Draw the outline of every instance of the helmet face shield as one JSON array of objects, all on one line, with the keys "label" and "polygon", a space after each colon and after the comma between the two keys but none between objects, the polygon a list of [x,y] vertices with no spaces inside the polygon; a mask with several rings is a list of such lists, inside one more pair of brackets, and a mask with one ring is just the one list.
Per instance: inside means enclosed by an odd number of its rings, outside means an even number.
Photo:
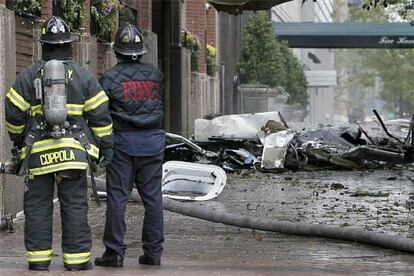
[{"label": "helmet face shield", "polygon": [[118,53],[122,55],[131,56],[141,56],[147,53],[147,51],[144,44],[142,32],[135,26],[131,24],[128,24],[123,27],[119,29],[116,35],[115,41],[112,46],[113,50]]},{"label": "helmet face shield", "polygon": [[74,42],[75,38],[71,33],[69,27],[65,21],[61,17],[53,16],[47,20],[43,25],[41,29],[41,35],[40,40],[42,43],[55,44],[62,44]]}]

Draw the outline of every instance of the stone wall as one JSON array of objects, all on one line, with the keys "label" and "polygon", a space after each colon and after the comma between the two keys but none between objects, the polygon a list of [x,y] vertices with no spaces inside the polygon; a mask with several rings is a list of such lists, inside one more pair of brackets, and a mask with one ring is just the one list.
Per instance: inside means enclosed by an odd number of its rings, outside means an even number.
[{"label": "stone wall", "polygon": [[145,46],[148,51],[144,56],[143,55],[142,61],[146,63],[149,63],[157,67],[158,67],[158,58],[157,35],[149,30],[145,30],[147,31],[144,31],[144,40]]},{"label": "stone wall", "polygon": [[242,85],[238,87],[238,91],[240,95],[241,100],[240,107],[241,113],[252,113],[263,112],[280,111],[287,122],[302,122],[307,114],[297,106],[287,105],[288,93],[283,92],[279,89],[271,88],[266,87],[268,86],[248,85]]},{"label": "stone wall", "polygon": [[40,43],[38,42],[40,27],[37,23],[24,17],[16,16],[15,19],[15,25],[16,65],[16,72],[19,73],[26,68],[31,65],[39,59],[41,55]]},{"label": "stone wall", "polygon": [[106,70],[114,66],[117,62],[116,58],[114,54],[110,44],[108,43],[98,43],[97,46],[97,65],[98,63],[97,70],[97,78],[101,77]]},{"label": "stone wall", "polygon": [[219,83],[217,78],[213,78],[209,76],[204,73],[200,73],[192,72],[190,79],[190,85],[189,89],[185,95],[183,95],[184,100],[187,104],[183,112],[183,135],[187,137],[191,137],[194,132],[194,123],[196,119],[203,118],[208,115],[211,115],[219,113]]},{"label": "stone wall", "polygon": [[97,76],[97,58],[98,48],[96,38],[92,37],[88,34],[82,34],[78,36],[78,41],[74,43],[74,47],[73,52],[74,61],[78,62],[79,64],[89,70],[93,75]]},{"label": "stone wall", "polygon": [[241,113],[254,113],[259,112],[278,111],[282,111],[285,103],[286,103],[288,96],[286,93],[284,93],[277,89],[271,88],[264,86],[243,85],[239,87],[242,102],[241,103]]},{"label": "stone wall", "polygon": [[[5,125],[4,115],[4,99],[9,88],[15,79],[16,69],[16,28],[14,12],[7,10],[4,5],[0,5],[0,161],[6,161],[11,159],[11,152],[12,144],[8,136]],[[14,214],[22,209],[23,187],[23,179],[13,176],[7,175],[5,181],[0,177],[0,217],[2,212]],[[2,209],[4,205],[4,211]]]}]

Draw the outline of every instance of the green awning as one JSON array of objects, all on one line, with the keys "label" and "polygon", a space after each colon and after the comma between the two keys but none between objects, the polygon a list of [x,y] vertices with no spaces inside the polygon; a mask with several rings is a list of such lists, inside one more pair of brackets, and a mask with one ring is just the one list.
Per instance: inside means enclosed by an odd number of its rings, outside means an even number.
[{"label": "green awning", "polygon": [[282,3],[292,1],[290,0],[208,0],[208,3],[212,5],[217,11],[223,11],[232,14],[240,14],[244,10],[250,10],[254,11],[263,10],[267,10],[274,6]]},{"label": "green awning", "polygon": [[282,40],[286,40],[290,48],[414,48],[414,26],[409,23],[279,23],[273,23],[273,31],[275,36]]}]

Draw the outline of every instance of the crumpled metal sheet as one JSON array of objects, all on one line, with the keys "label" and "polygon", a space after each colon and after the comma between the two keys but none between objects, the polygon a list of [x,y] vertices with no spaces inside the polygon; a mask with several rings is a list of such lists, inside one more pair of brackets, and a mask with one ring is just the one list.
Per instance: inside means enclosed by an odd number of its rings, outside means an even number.
[{"label": "crumpled metal sheet", "polygon": [[284,168],[284,163],[287,149],[291,141],[295,135],[295,132],[291,130],[285,130],[275,133],[271,133],[261,138],[261,141],[263,145],[263,150],[261,162],[261,169],[280,169]]},{"label": "crumpled metal sheet", "polygon": [[[388,121],[383,124],[374,122],[367,126],[353,124],[323,125],[313,126],[309,128],[299,124],[288,125],[279,121],[282,117],[276,112],[265,112],[265,113],[230,115],[217,117],[211,120],[197,119],[195,127],[195,142],[198,146],[190,145],[186,151],[179,145],[174,146],[173,150],[189,161],[212,163],[220,166],[229,172],[233,172],[246,169],[259,169],[273,171],[277,171],[285,168],[294,170],[305,169],[324,169],[337,168],[350,169],[375,168],[379,166],[409,163],[414,160],[414,140],[408,135],[414,127],[414,122],[403,119]],[[217,154],[204,155],[204,159],[191,158],[192,151],[204,154],[205,148]],[[254,157],[260,158],[260,163],[256,161]]]},{"label": "crumpled metal sheet", "polygon": [[332,145],[336,147],[348,148],[352,148],[354,145],[350,143],[346,140],[341,137],[341,133],[337,130],[329,129],[321,129],[317,130],[306,131],[300,132],[295,135],[294,143],[299,144],[297,145],[303,144],[309,142],[317,142],[323,144],[327,146]]},{"label": "crumpled metal sheet", "polygon": [[[400,139],[404,139],[408,134],[410,125],[410,121],[406,119],[397,119],[393,120],[384,121],[384,123],[390,133],[391,133],[396,137]],[[384,140],[387,141],[391,138],[386,135],[386,134],[378,121],[375,120],[371,122],[366,122],[360,126],[366,131],[369,136],[374,138],[375,142],[382,143]]]},{"label": "crumpled metal sheet", "polygon": [[[297,131],[280,131],[275,133],[265,134],[262,133],[261,141],[264,146],[261,168],[266,170],[271,169],[281,169],[285,168],[297,170],[307,167],[312,168],[331,168],[358,169],[386,164],[390,165],[406,163],[410,160],[407,155],[407,148],[388,136],[380,135],[371,138],[361,136],[364,131],[359,126],[353,125],[347,126],[323,126],[316,129]],[[387,125],[393,132],[398,134],[401,138],[407,135],[409,128],[409,122],[404,120],[396,120],[388,123]]]},{"label": "crumpled metal sheet", "polygon": [[399,163],[404,162],[405,157],[403,152],[394,149],[380,148],[365,146],[360,146],[352,149],[342,154],[341,153],[341,157],[347,159],[357,161],[363,160],[370,161],[381,161],[391,163]]}]

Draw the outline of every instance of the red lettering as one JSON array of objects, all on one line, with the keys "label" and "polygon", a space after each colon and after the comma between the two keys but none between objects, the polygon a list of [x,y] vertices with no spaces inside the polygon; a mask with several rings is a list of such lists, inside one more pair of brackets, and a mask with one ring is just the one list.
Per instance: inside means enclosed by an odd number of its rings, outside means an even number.
[{"label": "red lettering", "polygon": [[129,98],[129,94],[130,82],[126,81],[123,81],[122,83],[124,95],[124,100],[128,100]]},{"label": "red lettering", "polygon": [[138,85],[137,81],[133,81],[132,83],[133,85],[134,91],[133,89],[134,93],[133,99],[135,100],[139,100],[140,98],[140,94],[141,94],[139,90],[140,90],[138,86]]},{"label": "red lettering", "polygon": [[150,99],[151,97],[151,92],[149,87],[149,83],[146,81],[141,81],[140,84],[141,84],[142,92],[144,93],[143,95],[144,99]]},{"label": "red lettering", "polygon": [[160,99],[159,92],[159,83],[150,81],[123,81],[122,83],[124,95],[124,100],[128,100],[131,98],[134,100],[138,100],[145,99],[158,100]]}]

